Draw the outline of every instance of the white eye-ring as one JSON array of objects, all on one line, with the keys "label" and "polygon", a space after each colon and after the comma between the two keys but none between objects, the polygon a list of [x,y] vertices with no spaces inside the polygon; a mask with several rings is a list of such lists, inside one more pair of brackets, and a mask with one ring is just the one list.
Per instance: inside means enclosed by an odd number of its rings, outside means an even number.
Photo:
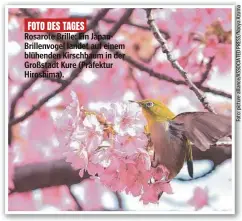
[{"label": "white eye-ring", "polygon": [[144,105],[147,105],[145,106],[149,108],[155,105],[154,104],[153,102],[152,102],[148,102]]}]

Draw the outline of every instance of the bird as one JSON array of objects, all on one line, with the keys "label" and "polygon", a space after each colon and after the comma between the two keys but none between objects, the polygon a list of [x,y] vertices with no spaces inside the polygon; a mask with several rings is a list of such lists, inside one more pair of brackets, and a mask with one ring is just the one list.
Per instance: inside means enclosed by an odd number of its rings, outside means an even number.
[{"label": "bird", "polygon": [[152,167],[156,167],[159,165],[164,165],[169,171],[168,180],[172,180],[179,173],[185,162],[187,162],[188,175],[193,179],[193,164],[192,145],[193,145],[203,151],[207,150],[219,140],[224,137],[230,136],[232,129],[231,125],[232,123],[231,117],[226,116],[209,112],[186,112],[176,115],[161,101],[154,99],[143,99],[145,100],[136,101],[130,100],[130,102],[136,102],[142,109],[143,114],[147,122],[146,129],[146,133],[149,135],[154,148],[154,156],[152,162]]}]

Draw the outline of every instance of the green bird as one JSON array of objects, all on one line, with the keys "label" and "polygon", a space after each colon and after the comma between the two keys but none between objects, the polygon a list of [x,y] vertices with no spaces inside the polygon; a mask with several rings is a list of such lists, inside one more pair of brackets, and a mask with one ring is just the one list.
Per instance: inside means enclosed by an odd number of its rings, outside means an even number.
[{"label": "green bird", "polygon": [[170,172],[168,179],[171,180],[179,173],[185,162],[187,162],[188,173],[192,179],[193,177],[193,164],[192,145],[193,145],[203,151],[206,151],[220,139],[231,135],[231,118],[229,117],[209,112],[186,112],[179,114],[176,116],[166,105],[159,101],[154,99],[145,99],[147,100],[135,101],[130,102],[135,102],[141,106],[144,115],[147,121],[147,131],[150,135],[154,148],[154,158],[152,164],[153,168],[161,164],[167,167]]}]

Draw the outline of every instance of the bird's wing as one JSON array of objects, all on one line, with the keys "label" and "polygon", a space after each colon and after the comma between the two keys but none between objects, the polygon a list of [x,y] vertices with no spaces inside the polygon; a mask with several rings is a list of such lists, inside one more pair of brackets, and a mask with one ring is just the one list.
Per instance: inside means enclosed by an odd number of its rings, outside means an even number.
[{"label": "bird's wing", "polygon": [[209,149],[211,145],[215,144],[218,140],[231,134],[232,126],[231,128],[232,121],[230,117],[225,116],[208,112],[188,112],[177,115],[173,120],[169,121],[169,128],[171,136],[181,137],[184,135],[197,147],[203,151]]}]

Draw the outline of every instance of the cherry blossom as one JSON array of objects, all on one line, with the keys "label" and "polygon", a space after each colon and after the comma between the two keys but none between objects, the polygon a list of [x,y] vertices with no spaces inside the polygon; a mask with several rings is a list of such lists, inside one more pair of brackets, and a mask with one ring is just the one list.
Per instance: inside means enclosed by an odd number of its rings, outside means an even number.
[{"label": "cherry blossom", "polygon": [[[170,184],[166,182],[169,172],[165,167],[161,165],[156,168],[151,168],[151,163],[152,155],[147,149],[148,139],[145,134],[144,128],[146,123],[142,114],[141,109],[138,105],[125,102],[121,103],[115,103],[110,105],[106,108],[104,107],[100,109],[102,113],[89,111],[79,105],[76,94],[73,91],[72,96],[73,101],[63,112],[69,114],[67,118],[72,120],[68,126],[67,133],[71,133],[69,137],[70,141],[67,142],[67,150],[64,154],[66,161],[70,163],[75,170],[79,170],[79,174],[82,178],[86,170],[91,176],[97,176],[101,183],[108,187],[113,191],[124,191],[135,196],[141,196],[145,193],[144,188],[155,188],[156,198],[152,200],[157,203],[159,192],[166,192],[171,193]],[[66,114],[61,114],[65,121]],[[103,135],[105,130],[107,134],[106,138]],[[76,117],[87,114],[81,118]],[[60,116],[60,122],[62,121]]]},{"label": "cherry blossom", "polygon": [[137,134],[141,134],[143,129],[144,122],[145,122],[144,118],[140,113],[140,111],[136,105],[133,105],[125,103],[112,103],[108,109],[102,108],[102,111],[107,113],[106,117],[108,120],[112,120],[114,125],[114,129],[119,135],[124,136],[124,135],[137,136]]},{"label": "cherry blossom", "polygon": [[206,188],[202,189],[204,188],[196,187],[194,190],[193,197],[188,201],[188,205],[189,204],[195,207],[195,210],[198,210],[209,204],[209,202],[208,189]]},{"label": "cherry blossom", "polygon": [[90,152],[96,149],[101,144],[103,137],[102,139],[103,132],[102,127],[98,121],[95,115],[89,115],[87,116],[86,116],[82,123],[82,125],[78,125],[78,126],[72,135],[71,139],[74,141],[77,141],[78,143],[85,142],[87,146],[89,152]]}]

